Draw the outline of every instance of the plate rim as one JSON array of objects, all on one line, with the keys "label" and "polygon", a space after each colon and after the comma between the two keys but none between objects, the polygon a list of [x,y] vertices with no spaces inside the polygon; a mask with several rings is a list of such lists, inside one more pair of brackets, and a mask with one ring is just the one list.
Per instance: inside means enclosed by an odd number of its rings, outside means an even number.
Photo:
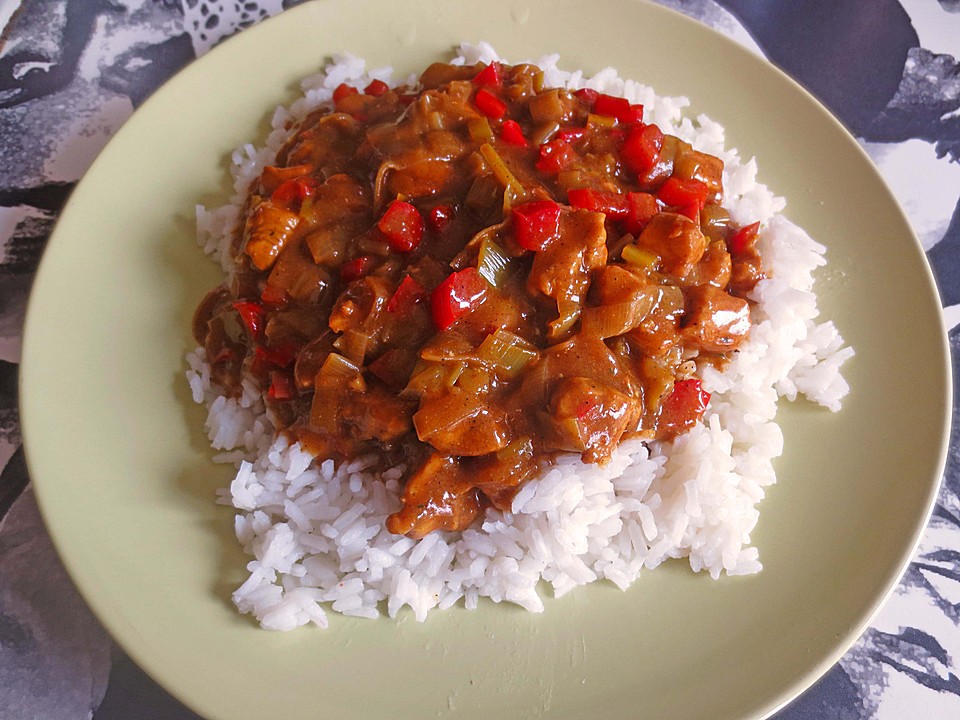
[{"label": "plate rim", "polygon": [[[912,239],[924,260],[923,266],[929,283],[937,291],[937,321],[940,327],[938,350],[943,361],[941,382],[947,399],[943,406],[939,450],[935,463],[938,479],[927,487],[926,512],[916,522],[911,545],[904,549],[896,578],[887,583],[886,589],[872,601],[870,610],[834,647],[834,652],[792,683],[790,692],[756,718],[767,718],[787,705],[824,675],[847,651],[869,626],[898,586],[921,542],[936,504],[950,447],[949,443],[952,429],[954,391],[949,340],[944,324],[942,300],[937,282],[908,216],[867,153],[842,123],[806,89],[766,59],[755,55],[731,38],[671,8],[643,0],[620,0],[645,5],[657,12],[672,14],[677,20],[710,32],[727,44],[726,50],[749,54],[767,66],[819,108],[852,143],[859,151],[909,231]],[[293,7],[223,42],[176,72],[141,105],[107,144],[78,183],[78,188],[99,165],[104,152],[120,133],[126,132],[142,109],[163,102],[165,88],[184,76],[201,73],[204,60],[215,53],[222,54],[242,37],[247,37],[268,23],[291,22],[289,16],[307,12],[306,7],[317,4],[333,4],[323,0]],[[23,398],[34,397],[30,370],[20,373],[19,382],[22,440],[28,471],[46,528],[62,561],[66,554],[62,546],[66,541],[48,519],[47,484],[42,480],[36,481],[30,445],[34,445],[36,434],[43,434]],[[58,217],[36,271],[27,306],[22,335],[22,362],[31,354],[39,322],[36,318],[36,289],[43,286],[44,267],[50,265],[51,249],[62,243],[61,219],[73,212],[77,192],[71,192]],[[113,638],[138,665],[145,668],[152,665],[149,658],[120,632],[113,618],[102,616],[99,598],[93,603],[94,589],[76,568],[64,561],[64,566],[85,601]],[[185,702],[163,676],[151,672],[150,676],[175,697]]]}]

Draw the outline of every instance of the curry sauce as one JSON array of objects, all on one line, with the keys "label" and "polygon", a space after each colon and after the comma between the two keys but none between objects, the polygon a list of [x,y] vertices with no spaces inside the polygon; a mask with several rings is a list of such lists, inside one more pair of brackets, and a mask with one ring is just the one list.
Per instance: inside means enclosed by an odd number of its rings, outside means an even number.
[{"label": "curry sauce", "polygon": [[578,452],[586,463],[603,463],[626,437],[669,440],[699,422],[710,399],[696,375],[697,362],[723,363],[750,332],[750,291],[761,276],[756,224],[737,228],[723,209],[722,161],[643,121],[643,106],[590,90],[571,91],[545,87],[538,67],[496,64],[471,66],[431,65],[415,87],[337,87],[331,104],[293,125],[276,159],[250,188],[242,222],[233,239],[231,280],[205,297],[194,317],[194,335],[205,350],[214,381],[228,393],[238,393],[244,375],[255,378],[278,426],[318,457],[344,460],[375,451],[384,465],[407,467],[401,509],[386,520],[389,531],[418,538],[435,530],[464,530],[488,504],[507,511],[515,493],[560,452]]}]

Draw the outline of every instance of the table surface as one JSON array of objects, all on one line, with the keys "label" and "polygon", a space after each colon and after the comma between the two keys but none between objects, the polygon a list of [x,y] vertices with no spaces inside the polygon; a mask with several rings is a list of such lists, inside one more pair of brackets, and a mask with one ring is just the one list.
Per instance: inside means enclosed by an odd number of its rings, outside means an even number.
[{"label": "table surface", "polygon": [[[56,557],[35,505],[20,445],[16,386],[24,308],[36,266],[58,211],[99,150],[145,98],[177,70],[228,36],[296,2],[208,2],[204,0],[0,0],[0,331],[0,719],[185,720],[198,717],[155,684],[112,643],[77,594]],[[960,352],[960,0],[948,0],[664,0],[660,3],[675,8],[728,35],[781,67],[821,99],[861,142],[904,207],[922,243],[938,281],[956,370]],[[934,512],[920,546],[899,586],[865,634],[821,680],[774,717],[778,720],[882,720],[959,718],[960,712],[960,432],[955,421],[946,471]],[[849,46],[859,49],[852,62]]]}]

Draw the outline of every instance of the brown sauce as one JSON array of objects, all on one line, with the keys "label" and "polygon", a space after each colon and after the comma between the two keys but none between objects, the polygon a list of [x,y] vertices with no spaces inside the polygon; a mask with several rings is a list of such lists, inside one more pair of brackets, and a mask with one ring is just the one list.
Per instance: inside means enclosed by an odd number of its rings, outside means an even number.
[{"label": "brown sauce", "polygon": [[642,108],[609,96],[541,87],[542,74],[531,65],[457,67],[437,64],[424,71],[417,88],[337,88],[333,107],[314,112],[293,128],[276,161],[251,188],[244,222],[233,243],[235,270],[231,284],[213,290],[197,310],[193,330],[225,392],[237,392],[244,372],[261,384],[267,405],[288,433],[317,456],[345,459],[376,450],[385,466],[402,462],[408,468],[400,510],[386,521],[389,531],[418,537],[435,530],[463,530],[488,503],[506,510],[517,491],[560,451],[578,452],[585,462],[604,463],[624,438],[670,439],[699,422],[709,399],[696,377],[694,359],[722,364],[750,332],[748,294],[761,276],[755,225],[737,229],[723,209],[722,162],[642,122]]}]

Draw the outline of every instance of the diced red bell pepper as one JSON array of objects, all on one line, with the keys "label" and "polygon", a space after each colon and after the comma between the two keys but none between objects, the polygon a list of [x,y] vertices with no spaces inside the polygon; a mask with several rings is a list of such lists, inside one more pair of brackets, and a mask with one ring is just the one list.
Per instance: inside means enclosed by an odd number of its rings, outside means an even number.
[{"label": "diced red bell pepper", "polygon": [[345,83],[342,83],[337,86],[333,92],[333,100],[335,104],[337,104],[350,95],[358,94],[358,89]]},{"label": "diced red bell pepper", "polygon": [[502,81],[499,64],[494,61],[482,68],[472,80],[475,84],[483,86],[500,86]]},{"label": "diced red bell pepper", "polygon": [[248,301],[238,301],[233,303],[233,307],[238,313],[240,318],[251,337],[258,337],[263,327],[264,309],[260,303]]},{"label": "diced red bell pepper", "polygon": [[531,251],[541,251],[559,232],[560,205],[552,201],[544,200],[525,203],[513,208],[511,212],[513,223],[515,239],[520,246]]},{"label": "diced red bell pepper", "polygon": [[574,151],[569,144],[560,140],[555,140],[541,144],[539,150],[539,157],[535,165],[542,172],[549,175],[556,175],[565,169],[573,159],[574,155]]},{"label": "diced red bell pepper", "polygon": [[376,259],[368,255],[361,255],[347,262],[340,266],[340,277],[345,281],[350,282],[366,276],[376,265]]},{"label": "diced red bell pepper", "polygon": [[423,219],[416,207],[405,201],[395,200],[390,204],[378,223],[378,228],[385,236],[389,245],[398,252],[410,252],[418,246],[422,238],[424,226]]},{"label": "diced red bell pepper", "polygon": [[271,201],[275,204],[287,208],[298,208],[300,203],[305,199],[313,195],[317,184],[315,180],[309,176],[303,176],[297,178],[286,180],[281,183],[271,195]]},{"label": "diced red bell pepper", "polygon": [[627,194],[628,210],[624,223],[624,229],[635,236],[639,235],[652,218],[658,211],[657,199],[651,194],[642,192],[631,192]]},{"label": "diced red bell pepper", "polygon": [[269,399],[276,401],[284,401],[293,399],[296,394],[296,390],[293,378],[288,372],[275,371],[271,373],[271,382],[267,394]]},{"label": "diced red bell pepper", "polygon": [[264,288],[261,294],[261,300],[265,305],[278,306],[285,305],[288,300],[287,292],[282,288],[267,283]]},{"label": "diced red bell pepper", "polygon": [[474,267],[468,267],[461,271],[453,273],[437,286],[431,295],[431,313],[434,324],[441,330],[445,330],[449,328],[459,319],[477,307],[483,301],[487,288],[487,283]]},{"label": "diced red bell pepper", "polygon": [[501,118],[506,112],[507,108],[506,103],[485,88],[481,88],[477,92],[474,99],[475,105],[480,112],[487,117],[495,120]]},{"label": "diced red bell pepper", "polygon": [[688,218],[698,225],[700,224],[700,212],[702,207],[698,202],[693,201],[677,209],[678,213]]},{"label": "diced red bell pepper", "polygon": [[657,193],[658,199],[666,205],[682,208],[686,208],[690,205],[695,203],[698,207],[698,211],[702,209],[706,202],[709,190],[706,184],[696,179],[686,179],[672,176],[663,183]]},{"label": "diced red bell pepper", "polygon": [[367,364],[366,370],[392,388],[401,389],[407,384],[411,371],[410,358],[405,350],[397,348],[391,348],[378,358]]},{"label": "diced red bell pepper", "polygon": [[378,97],[387,93],[390,89],[386,82],[378,79],[373,79],[364,89],[364,94],[371,96]]},{"label": "diced red bell pepper", "polygon": [[598,91],[588,88],[583,88],[575,91],[574,95],[591,108],[594,106],[600,94]]},{"label": "diced red bell pepper", "polygon": [[594,104],[593,112],[600,115],[618,118],[623,114],[628,113],[630,104],[628,100],[624,98],[601,93],[598,96]]},{"label": "diced red bell pepper", "polygon": [[701,419],[710,400],[711,394],[703,390],[700,378],[688,378],[688,379],[676,381],[670,395],[663,401],[660,414],[660,423],[676,431],[691,427]]},{"label": "diced red bell pepper", "polygon": [[516,121],[510,120],[505,120],[501,127],[501,138],[506,144],[524,147],[528,145],[527,141],[520,126]]},{"label": "diced red bell pepper", "polygon": [[608,217],[615,220],[626,219],[629,213],[629,206],[628,197],[620,193],[590,188],[580,188],[568,190],[568,201],[571,207],[584,209],[604,213]]},{"label": "diced red bell pepper", "polygon": [[599,93],[593,106],[593,112],[596,114],[615,118],[617,122],[624,125],[639,124],[643,122],[643,105],[630,103],[627,99]]},{"label": "diced red bell pepper", "polygon": [[284,181],[295,179],[309,175],[313,166],[306,164],[297,165],[285,167],[269,166],[265,166],[261,174],[261,186],[263,190],[263,194],[272,194]]},{"label": "diced red bell pepper", "polygon": [[254,364],[264,368],[271,366],[279,368],[286,368],[290,366],[296,358],[298,351],[297,346],[289,342],[281,344],[274,348],[268,348],[264,346],[257,346],[254,351]]},{"label": "diced red bell pepper", "polygon": [[628,132],[621,149],[621,158],[624,163],[632,172],[640,174],[648,172],[658,162],[663,142],[663,134],[656,125],[637,125]]},{"label": "diced red bell pepper", "polygon": [[426,297],[426,290],[415,280],[411,276],[406,275],[389,301],[386,307],[388,312],[395,313],[407,314],[415,304]]},{"label": "diced red bell pepper", "polygon": [[431,230],[438,233],[444,230],[454,218],[455,214],[455,208],[449,205],[437,205],[430,210],[427,214],[426,220]]},{"label": "diced red bell pepper", "polygon": [[630,104],[627,110],[618,117],[618,122],[625,125],[639,125],[643,123],[644,111],[644,106],[641,104]]},{"label": "diced red bell pepper", "polygon": [[554,136],[554,140],[556,140],[567,143],[573,143],[581,139],[586,133],[586,127],[570,127],[560,129]]},{"label": "diced red bell pepper", "polygon": [[222,347],[215,357],[210,360],[211,364],[215,365],[226,362],[231,362],[237,359],[237,355],[230,347]]},{"label": "diced red bell pepper", "polygon": [[756,222],[743,227],[736,231],[728,242],[728,249],[733,254],[740,254],[746,252],[754,246],[758,236],[760,223]]}]

